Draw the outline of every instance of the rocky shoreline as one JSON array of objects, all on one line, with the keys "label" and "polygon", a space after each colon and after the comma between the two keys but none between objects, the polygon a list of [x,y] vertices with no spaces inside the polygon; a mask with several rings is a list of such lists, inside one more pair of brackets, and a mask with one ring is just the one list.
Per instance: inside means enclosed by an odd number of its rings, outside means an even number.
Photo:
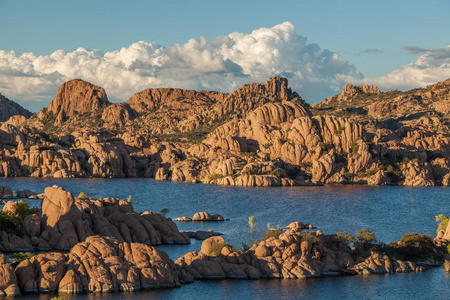
[{"label": "rocky shoreline", "polygon": [[[120,199],[104,198],[75,197],[67,190],[54,186],[46,188],[40,210],[30,210],[23,220],[23,226],[8,233],[3,230],[0,235],[0,247],[3,252],[32,251],[39,250],[44,252],[11,264],[7,262],[5,255],[0,254],[0,294],[9,296],[30,293],[48,293],[121,292],[155,288],[179,287],[183,284],[206,279],[299,279],[324,276],[421,272],[432,266],[439,266],[450,258],[446,253],[450,238],[450,224],[440,231],[434,240],[429,236],[413,234],[406,235],[396,242],[384,246],[357,239],[354,249],[349,246],[350,236],[342,233],[325,234],[320,230],[312,230],[313,225],[294,221],[284,230],[273,228],[268,230],[262,240],[255,242],[246,249],[238,249],[228,244],[222,236],[206,237],[201,246],[201,250],[187,253],[173,262],[166,254],[153,246],[162,244],[189,243],[191,238],[185,233],[180,232],[172,220],[154,212],[135,213],[131,203]],[[10,216],[18,212],[18,202],[9,201],[4,210]],[[199,218],[208,217],[207,213],[198,213]],[[400,256],[416,260],[399,259]]]}]

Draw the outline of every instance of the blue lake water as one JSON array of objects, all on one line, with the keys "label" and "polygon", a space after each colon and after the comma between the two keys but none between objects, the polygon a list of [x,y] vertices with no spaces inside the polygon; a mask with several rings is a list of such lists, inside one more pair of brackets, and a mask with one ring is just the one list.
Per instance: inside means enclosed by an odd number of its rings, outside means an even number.
[{"label": "blue lake water", "polygon": [[[376,233],[378,240],[388,242],[398,239],[405,233],[411,232],[426,233],[435,236],[437,225],[434,217],[439,214],[450,215],[450,189],[441,187],[413,188],[395,186],[381,187],[371,187],[359,185],[334,185],[318,187],[250,188],[156,181],[151,179],[53,179],[8,178],[0,180],[0,185],[10,185],[13,191],[27,189],[42,193],[45,187],[56,184],[65,188],[77,196],[81,191],[92,197],[114,197],[126,199],[130,194],[136,211],[160,211],[164,208],[170,209],[166,216],[173,218],[184,216],[192,217],[196,212],[203,211],[220,214],[231,220],[219,223],[177,223],[180,230],[214,230],[223,233],[226,241],[238,247],[252,239],[258,239],[267,228],[267,224],[283,227],[294,221],[311,223],[326,234],[344,231],[354,234],[359,229],[369,227]],[[202,281],[176,289],[151,291],[129,294],[93,295],[76,296],[87,299],[102,298],[138,299],[151,297],[158,299],[176,298],[181,299],[204,298],[230,299],[234,298],[287,299],[337,299],[360,298],[383,299],[446,299],[450,292],[450,278],[440,267],[420,274],[380,275],[312,279],[306,280],[208,281]],[[174,260],[188,252],[200,249],[201,241],[192,240],[191,245],[160,246]],[[254,216],[256,225],[253,235],[249,235],[248,216]],[[44,295],[38,297],[44,299],[52,298]],[[38,204],[37,200],[29,201]]]}]

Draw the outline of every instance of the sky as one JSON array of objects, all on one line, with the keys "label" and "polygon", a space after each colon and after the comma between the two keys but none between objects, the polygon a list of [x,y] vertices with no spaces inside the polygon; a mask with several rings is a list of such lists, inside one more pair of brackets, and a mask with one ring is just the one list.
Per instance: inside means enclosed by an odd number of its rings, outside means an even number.
[{"label": "sky", "polygon": [[230,92],[247,83],[262,82],[275,75],[287,77],[291,87],[310,103],[315,103],[338,93],[346,83],[378,85],[384,91],[396,88],[402,90],[424,86],[450,78],[450,1],[446,0],[388,0],[369,1],[359,0],[234,1],[199,0],[189,1],[41,0],[0,0],[0,93],[34,111],[48,105],[63,82],[75,78],[83,79],[104,88],[112,102],[125,101],[135,93],[147,88],[162,87],[215,90]]}]

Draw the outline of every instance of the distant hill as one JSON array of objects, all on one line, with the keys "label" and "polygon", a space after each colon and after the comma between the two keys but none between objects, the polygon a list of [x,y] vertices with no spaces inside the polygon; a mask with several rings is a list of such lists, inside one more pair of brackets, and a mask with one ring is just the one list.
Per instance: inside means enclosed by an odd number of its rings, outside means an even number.
[{"label": "distant hill", "polygon": [[11,100],[10,100],[1,94],[0,95],[0,122],[4,122],[8,120],[11,117],[15,115],[20,115],[24,116],[28,118],[32,115],[32,113],[17,103]]}]

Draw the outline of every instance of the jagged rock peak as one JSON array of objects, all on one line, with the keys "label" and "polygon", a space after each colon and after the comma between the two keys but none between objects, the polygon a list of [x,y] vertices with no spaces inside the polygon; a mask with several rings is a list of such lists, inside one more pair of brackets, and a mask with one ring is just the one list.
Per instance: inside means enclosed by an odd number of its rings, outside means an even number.
[{"label": "jagged rock peak", "polygon": [[345,85],[342,91],[341,95],[344,96],[350,97],[354,97],[361,94],[379,94],[381,93],[378,87],[376,86],[371,85],[359,86],[355,86],[349,83]]},{"label": "jagged rock peak", "polygon": [[258,83],[247,84],[235,91],[233,94],[237,94],[240,96],[248,94],[256,94],[261,95],[268,98],[272,98],[274,97],[281,101],[284,100],[290,100],[294,98],[302,99],[297,93],[293,93],[291,89],[288,86],[288,79],[278,76],[274,76],[262,84]]},{"label": "jagged rock peak", "polygon": [[8,120],[11,117],[17,115],[25,116],[26,118],[31,117],[32,113],[17,103],[7,98],[0,93],[0,122],[4,122]]},{"label": "jagged rock peak", "polygon": [[92,112],[97,110],[104,104],[110,104],[104,89],[100,87],[79,79],[75,79],[64,83],[60,87],[54,99],[50,104],[47,110],[53,112],[55,119],[55,125],[59,125],[75,114],[80,113]]}]

